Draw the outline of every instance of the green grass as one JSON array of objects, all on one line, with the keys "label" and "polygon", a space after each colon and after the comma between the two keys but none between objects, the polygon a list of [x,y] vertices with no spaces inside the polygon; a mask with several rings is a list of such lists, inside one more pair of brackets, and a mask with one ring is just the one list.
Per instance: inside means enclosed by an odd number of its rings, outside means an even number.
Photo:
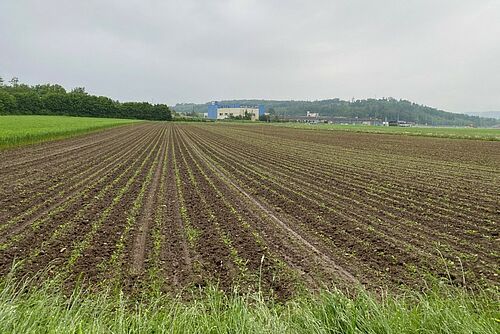
[{"label": "green grass", "polygon": [[361,290],[356,297],[350,298],[338,291],[327,291],[295,298],[284,303],[264,299],[258,293],[242,295],[236,294],[226,294],[213,287],[193,292],[193,298],[189,301],[178,299],[159,293],[132,298],[121,292],[102,291],[97,293],[80,288],[67,296],[59,290],[60,283],[53,281],[38,285],[14,281],[9,275],[0,280],[0,333],[250,333],[455,333],[498,333],[500,329],[499,303],[492,292],[483,291],[474,293],[463,289],[443,286],[425,293],[411,293],[401,296],[384,295],[376,298]]},{"label": "green grass", "polygon": [[500,129],[486,128],[437,127],[397,127],[375,126],[353,125],[323,124],[287,123],[271,123],[272,125],[295,128],[323,130],[334,130],[358,132],[390,134],[397,134],[417,136],[437,137],[446,138],[473,139],[500,141]]},{"label": "green grass", "polygon": [[0,149],[42,142],[52,140],[65,138],[97,130],[130,123],[137,122],[137,120],[79,117],[57,116],[33,116],[0,116]]}]

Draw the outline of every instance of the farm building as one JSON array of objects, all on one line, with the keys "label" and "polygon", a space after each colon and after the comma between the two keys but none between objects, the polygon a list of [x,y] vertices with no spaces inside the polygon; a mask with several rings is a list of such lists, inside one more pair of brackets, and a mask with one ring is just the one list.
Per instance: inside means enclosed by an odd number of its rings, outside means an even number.
[{"label": "farm building", "polygon": [[376,118],[367,118],[351,117],[329,116],[322,116],[312,117],[306,114],[306,116],[302,115],[295,116],[295,115],[284,116],[281,120],[290,122],[311,123],[319,123],[340,124],[363,125],[382,125],[382,121]]},{"label": "farm building", "polygon": [[261,105],[257,106],[248,106],[236,104],[226,105],[219,104],[216,102],[212,102],[208,107],[207,118],[217,120],[225,119],[230,118],[243,118],[248,117],[254,121],[259,120],[259,117],[264,115],[264,106]]},{"label": "farm building", "polygon": [[389,126],[409,127],[413,126],[415,124],[412,122],[401,121],[397,120],[399,121],[388,121],[386,125]]}]

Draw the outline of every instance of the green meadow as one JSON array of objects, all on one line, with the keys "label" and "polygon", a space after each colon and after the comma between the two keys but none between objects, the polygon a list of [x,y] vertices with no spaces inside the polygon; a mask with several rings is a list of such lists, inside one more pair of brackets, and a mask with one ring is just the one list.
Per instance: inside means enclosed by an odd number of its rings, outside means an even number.
[{"label": "green meadow", "polygon": [[500,141],[500,129],[490,128],[477,128],[455,127],[423,127],[419,126],[413,127],[396,127],[380,126],[358,125],[322,124],[324,123],[313,124],[301,123],[271,123],[272,125],[289,127],[294,128],[312,129],[317,130],[325,130],[346,131],[368,133],[395,134],[417,136],[436,137],[447,138],[470,139],[489,140]]},{"label": "green meadow", "polygon": [[52,140],[70,137],[81,134],[106,128],[137,122],[136,120],[99,118],[59,116],[45,116],[23,115],[21,116],[0,116],[0,149],[42,142]]}]

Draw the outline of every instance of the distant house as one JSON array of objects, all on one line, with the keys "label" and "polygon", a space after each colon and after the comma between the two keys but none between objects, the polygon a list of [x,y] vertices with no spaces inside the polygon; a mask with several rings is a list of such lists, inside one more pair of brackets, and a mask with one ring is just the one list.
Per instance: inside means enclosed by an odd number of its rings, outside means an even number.
[{"label": "distant house", "polygon": [[319,117],[319,113],[315,113],[308,111],[306,113],[306,117],[314,118],[318,118]]}]

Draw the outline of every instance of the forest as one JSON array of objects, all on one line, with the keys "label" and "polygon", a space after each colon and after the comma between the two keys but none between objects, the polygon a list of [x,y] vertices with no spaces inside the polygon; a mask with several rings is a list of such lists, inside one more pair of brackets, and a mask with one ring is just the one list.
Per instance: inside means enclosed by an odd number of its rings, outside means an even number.
[{"label": "forest", "polygon": [[164,104],[151,104],[147,102],[121,102],[102,96],[97,96],[87,93],[83,87],[78,87],[68,91],[60,85],[56,84],[40,84],[32,86],[18,82],[20,81],[16,78],[12,78],[7,85],[1,77],[0,80],[0,115],[58,115],[115,118],[152,120],[172,120],[171,112],[168,106]]}]

